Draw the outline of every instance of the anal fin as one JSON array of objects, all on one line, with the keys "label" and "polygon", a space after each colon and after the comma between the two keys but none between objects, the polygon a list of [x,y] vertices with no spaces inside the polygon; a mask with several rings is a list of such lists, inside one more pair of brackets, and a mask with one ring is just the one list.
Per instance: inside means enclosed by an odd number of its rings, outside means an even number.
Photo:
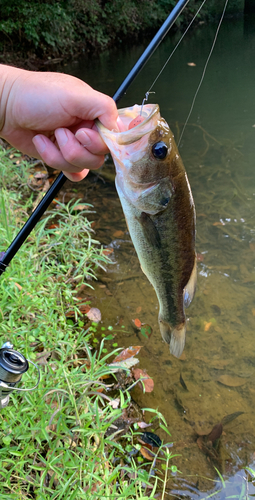
[{"label": "anal fin", "polygon": [[183,292],[183,297],[185,309],[189,306],[193,299],[195,293],[197,280],[197,264],[196,257],[195,257],[193,269],[188,282],[186,286],[184,287]]}]

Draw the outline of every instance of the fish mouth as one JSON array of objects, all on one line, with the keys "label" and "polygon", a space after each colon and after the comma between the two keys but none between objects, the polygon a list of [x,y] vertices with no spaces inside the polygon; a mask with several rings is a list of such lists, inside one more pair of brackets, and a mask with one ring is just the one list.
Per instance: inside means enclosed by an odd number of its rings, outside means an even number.
[{"label": "fish mouth", "polygon": [[[116,138],[119,145],[127,145],[136,142],[146,134],[152,132],[155,127],[155,121],[157,121],[157,114],[159,118],[159,106],[156,104],[148,104],[143,106],[141,105],[135,105],[130,108],[123,108],[118,111],[119,117],[121,121],[123,129],[119,132]],[[130,129],[129,128],[130,123],[136,118],[142,116],[143,121]]]},{"label": "fish mouth", "polygon": [[[160,113],[158,104],[137,105],[137,104],[131,107],[119,109],[118,112],[121,123],[121,131],[111,130],[111,131],[104,127],[100,121],[96,119],[96,125],[100,134],[105,142],[109,141],[114,142],[118,145],[123,146],[132,144],[138,141],[146,135],[152,132],[160,119]],[[142,122],[130,129],[128,128],[132,120],[140,116],[144,119]]]}]

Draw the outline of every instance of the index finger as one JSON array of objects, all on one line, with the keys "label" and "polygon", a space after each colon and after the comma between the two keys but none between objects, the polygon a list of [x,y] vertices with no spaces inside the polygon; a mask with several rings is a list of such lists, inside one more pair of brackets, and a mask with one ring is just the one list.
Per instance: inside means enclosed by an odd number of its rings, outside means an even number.
[{"label": "index finger", "polygon": [[112,98],[107,95],[97,91],[86,85],[87,86],[86,93],[86,97],[82,96],[79,100],[79,112],[77,109],[78,116],[85,120],[92,120],[99,119],[104,126],[110,130],[114,130],[118,131],[117,121],[118,115],[116,104]]}]

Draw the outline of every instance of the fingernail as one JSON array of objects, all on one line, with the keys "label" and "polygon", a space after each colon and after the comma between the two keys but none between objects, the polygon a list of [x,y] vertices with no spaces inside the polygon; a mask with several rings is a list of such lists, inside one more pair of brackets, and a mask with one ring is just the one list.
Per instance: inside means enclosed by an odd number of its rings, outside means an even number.
[{"label": "fingernail", "polygon": [[65,146],[68,140],[68,136],[65,130],[61,128],[59,128],[55,133],[59,147]]},{"label": "fingernail", "polygon": [[85,131],[81,130],[80,130],[76,132],[75,136],[83,146],[87,146],[86,147],[91,145],[91,140],[89,136]]},{"label": "fingernail", "polygon": [[43,136],[37,135],[32,139],[32,140],[37,150],[40,154],[44,152],[46,148],[46,142],[44,140]]}]

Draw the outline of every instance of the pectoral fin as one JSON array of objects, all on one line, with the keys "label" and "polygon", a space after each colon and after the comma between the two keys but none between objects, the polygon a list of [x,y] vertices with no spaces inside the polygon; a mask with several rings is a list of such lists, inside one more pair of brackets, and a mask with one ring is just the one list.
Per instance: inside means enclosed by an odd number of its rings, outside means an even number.
[{"label": "pectoral fin", "polygon": [[143,230],[143,233],[147,241],[152,247],[156,247],[158,249],[162,248],[161,247],[161,241],[160,236],[157,229],[149,215],[144,212],[142,212],[138,220],[142,226]]}]

